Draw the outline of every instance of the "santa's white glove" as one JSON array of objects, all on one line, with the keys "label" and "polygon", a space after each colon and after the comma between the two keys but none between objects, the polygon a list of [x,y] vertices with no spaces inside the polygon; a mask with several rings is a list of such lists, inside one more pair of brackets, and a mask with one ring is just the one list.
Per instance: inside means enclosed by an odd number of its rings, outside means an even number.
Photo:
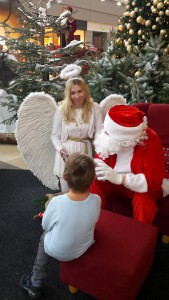
[{"label": "santa's white glove", "polygon": [[105,163],[101,160],[97,159],[93,160],[95,161],[96,166],[95,170],[97,179],[103,181],[107,180],[112,183],[115,184],[120,185],[122,183],[122,179],[123,179],[122,175],[118,174],[115,170],[110,167]]}]

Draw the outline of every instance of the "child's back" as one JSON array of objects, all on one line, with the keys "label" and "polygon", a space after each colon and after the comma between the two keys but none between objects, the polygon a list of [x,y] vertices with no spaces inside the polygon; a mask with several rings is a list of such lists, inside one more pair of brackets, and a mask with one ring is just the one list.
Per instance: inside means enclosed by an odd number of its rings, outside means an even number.
[{"label": "child's back", "polygon": [[47,232],[45,236],[44,245],[45,250],[50,256],[54,257],[59,260],[64,261],[68,261],[77,258],[83,254],[94,242],[94,229],[100,213],[100,198],[94,194],[90,194],[85,200],[81,201],[74,201],[69,198],[67,194],[63,194],[65,195],[58,196],[52,199],[48,206],[48,208],[43,217],[42,224],[43,227]]}]

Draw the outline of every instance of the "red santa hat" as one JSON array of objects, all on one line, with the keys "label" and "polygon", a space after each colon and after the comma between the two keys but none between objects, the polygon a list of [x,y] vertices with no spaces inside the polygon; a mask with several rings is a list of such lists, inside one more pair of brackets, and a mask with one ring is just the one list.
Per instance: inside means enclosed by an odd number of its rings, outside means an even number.
[{"label": "red santa hat", "polygon": [[117,140],[122,141],[134,140],[139,139],[143,136],[145,136],[145,131],[147,127],[147,119],[144,113],[135,107],[131,106],[121,105],[116,105],[110,109],[106,115],[104,123],[104,129],[109,135]]}]

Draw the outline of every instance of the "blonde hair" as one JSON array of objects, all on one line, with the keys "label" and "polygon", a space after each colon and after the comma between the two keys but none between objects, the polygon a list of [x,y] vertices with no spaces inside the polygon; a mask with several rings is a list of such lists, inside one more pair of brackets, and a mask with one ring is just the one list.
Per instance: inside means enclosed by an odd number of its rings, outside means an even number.
[{"label": "blonde hair", "polygon": [[69,188],[73,189],[75,191],[83,193],[88,191],[93,180],[94,180],[95,176],[95,165],[94,160],[90,157],[88,155],[77,152],[70,155],[67,160],[65,164],[64,175],[64,177],[68,184]]},{"label": "blonde hair", "polygon": [[75,122],[75,108],[72,102],[71,97],[71,90],[73,86],[78,85],[79,85],[82,90],[83,90],[85,94],[85,98],[82,109],[83,110],[82,115],[82,119],[84,123],[87,123],[89,121],[91,113],[91,110],[93,105],[93,101],[90,95],[90,91],[87,85],[83,80],[77,78],[69,80],[66,86],[65,91],[65,99],[60,103],[62,111],[63,111],[64,121],[67,123],[71,122]]}]

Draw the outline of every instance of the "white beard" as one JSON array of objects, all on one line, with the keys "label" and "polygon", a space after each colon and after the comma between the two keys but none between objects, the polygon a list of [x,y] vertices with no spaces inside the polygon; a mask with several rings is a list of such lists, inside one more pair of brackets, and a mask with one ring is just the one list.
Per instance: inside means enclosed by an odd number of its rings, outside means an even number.
[{"label": "white beard", "polygon": [[124,150],[124,148],[129,147],[133,147],[139,144],[143,143],[144,140],[148,138],[146,134],[146,132],[140,137],[136,138],[138,139],[130,140],[126,140],[120,141],[113,137],[105,133],[104,129],[103,128],[100,132],[100,133],[97,134],[93,143],[94,143],[96,153],[103,159],[105,159],[109,157],[111,155],[118,154],[119,152]]}]

